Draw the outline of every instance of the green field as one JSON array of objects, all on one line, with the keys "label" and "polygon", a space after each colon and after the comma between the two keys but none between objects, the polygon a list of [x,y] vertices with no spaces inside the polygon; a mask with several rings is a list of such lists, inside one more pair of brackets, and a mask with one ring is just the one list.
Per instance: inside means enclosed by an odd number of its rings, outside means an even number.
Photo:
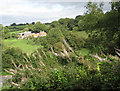
[{"label": "green field", "polygon": [[84,56],[89,54],[90,50],[86,49],[87,48],[82,48],[79,52]]},{"label": "green field", "polygon": [[10,34],[17,33],[21,33],[25,31],[23,30],[19,30],[21,31],[14,31],[10,32]]},{"label": "green field", "polygon": [[17,47],[21,49],[22,49],[23,52],[26,52],[30,54],[32,52],[29,50],[35,51],[35,49],[39,47],[39,48],[43,46],[39,45],[37,45],[31,40],[21,39],[23,40],[16,39],[12,38],[14,39],[7,39],[3,40],[4,45],[6,45],[8,47]]},{"label": "green field", "polygon": [[[31,40],[22,39],[22,40],[17,39],[13,38],[9,38],[11,39],[7,39],[3,40],[4,45],[6,46],[13,47],[17,47],[21,49],[22,49],[23,52],[31,53],[31,51],[29,50],[35,51],[36,48],[41,47],[43,47],[41,45],[37,45]],[[79,31],[81,32],[75,32],[80,35],[79,36],[86,38],[88,37],[88,34],[84,31]],[[89,50],[84,48],[78,51],[83,55],[85,55],[89,53]],[[10,32],[13,33],[18,33],[22,31],[17,31],[15,32]]]},{"label": "green field", "polygon": [[88,38],[88,34],[84,31],[70,31],[70,32],[76,34],[74,35],[82,37],[86,39]]},{"label": "green field", "polygon": [[88,34],[84,31],[79,31],[74,33],[79,34],[79,36],[86,38],[88,38]]},{"label": "green field", "polygon": [[21,28],[21,29],[26,27],[26,25],[21,25],[19,26],[9,26],[7,27],[11,29],[16,28]]},{"label": "green field", "polygon": [[13,75],[7,72],[3,72],[5,71],[1,72],[0,71],[0,75],[4,76],[5,75]]},{"label": "green field", "polygon": [[19,26],[8,26],[8,28],[11,29],[9,30],[14,32],[15,31],[16,32],[24,29],[25,27],[26,29],[26,25],[21,25]]}]

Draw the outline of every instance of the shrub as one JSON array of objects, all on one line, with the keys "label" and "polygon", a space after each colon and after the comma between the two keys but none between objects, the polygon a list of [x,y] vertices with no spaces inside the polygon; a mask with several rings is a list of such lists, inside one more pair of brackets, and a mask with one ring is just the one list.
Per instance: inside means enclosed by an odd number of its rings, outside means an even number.
[{"label": "shrub", "polygon": [[[11,79],[11,86],[8,88],[16,88],[25,89],[30,88],[28,89],[51,90],[69,90],[74,89],[93,90],[97,89],[97,88],[101,90],[108,89],[115,89],[120,88],[120,83],[119,85],[120,77],[120,71],[119,73],[120,67],[120,61],[119,57],[111,56],[115,58],[111,60],[109,60],[110,56],[109,58],[110,55],[105,55],[103,56],[107,58],[106,59],[101,57],[101,56],[96,55],[92,55],[84,57],[80,55],[81,56],[77,56],[68,44],[64,41],[65,47],[63,45],[63,54],[59,53],[55,53],[52,47],[53,46],[50,46],[51,50],[51,52],[44,52],[44,50],[42,49],[37,49],[36,52],[35,52],[30,55],[23,55],[24,58],[21,62],[20,60],[18,65],[13,61],[15,60],[11,60],[14,66],[15,66],[11,71],[11,68],[7,70],[6,71],[13,74],[13,79]],[[72,52],[68,53],[66,50],[66,47]],[[93,63],[97,66],[92,66],[91,64]],[[63,62],[66,61],[65,63]]]}]

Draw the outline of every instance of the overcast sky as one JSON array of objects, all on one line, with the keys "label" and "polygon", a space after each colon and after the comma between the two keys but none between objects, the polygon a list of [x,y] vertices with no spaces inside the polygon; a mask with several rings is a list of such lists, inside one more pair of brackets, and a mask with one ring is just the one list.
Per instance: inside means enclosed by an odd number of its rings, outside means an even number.
[{"label": "overcast sky", "polygon": [[[44,0],[3,0],[1,1],[0,2],[0,24],[3,24],[4,26],[9,25],[13,23],[28,23],[35,22],[39,21],[43,23],[51,22],[55,20],[57,20],[61,18],[66,18],[66,17],[70,18],[74,18],[78,15],[83,15],[86,10],[84,6],[87,4],[88,0],[85,1],[87,2],[82,2],[82,0],[66,0],[66,3],[65,0],[49,0],[49,2],[46,0],[42,1]],[[103,10],[104,12],[109,11],[111,10],[109,2],[104,2],[104,6]],[[93,1],[95,0],[90,0]],[[99,1],[101,0],[97,0]]]}]

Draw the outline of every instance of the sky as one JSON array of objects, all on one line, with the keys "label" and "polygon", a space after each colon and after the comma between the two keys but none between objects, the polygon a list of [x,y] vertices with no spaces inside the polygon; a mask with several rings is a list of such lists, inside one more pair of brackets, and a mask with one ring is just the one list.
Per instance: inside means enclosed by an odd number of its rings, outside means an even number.
[{"label": "sky", "polygon": [[[16,24],[23,23],[28,23],[35,22],[39,21],[43,23],[47,23],[51,22],[55,20],[59,20],[61,18],[74,18],[78,15],[83,15],[86,10],[85,6],[89,0],[85,0],[85,2],[82,1],[84,0],[53,0],[49,0],[49,3],[48,0],[16,0],[2,0],[0,3],[0,24],[3,24],[3,26],[8,26],[13,23],[18,23]],[[109,3],[110,1],[111,0],[107,0],[104,3],[103,11],[105,12],[110,11],[111,8]],[[90,0],[99,3],[102,1],[100,0]]]}]

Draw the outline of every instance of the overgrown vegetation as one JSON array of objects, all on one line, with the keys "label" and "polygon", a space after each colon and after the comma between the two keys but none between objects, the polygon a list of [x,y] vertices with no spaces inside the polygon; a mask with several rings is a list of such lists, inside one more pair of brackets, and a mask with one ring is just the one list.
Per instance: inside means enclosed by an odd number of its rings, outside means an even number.
[{"label": "overgrown vegetation", "polygon": [[[11,74],[12,74],[13,78],[9,80],[11,86],[4,86],[3,89],[24,89],[49,90],[72,90],[76,89],[91,90],[97,90],[95,89],[104,90],[113,90],[120,89],[120,44],[120,23],[119,25],[120,19],[120,10],[118,6],[120,2],[111,3],[112,10],[103,14],[102,8],[104,4],[100,2],[100,4],[89,2],[86,6],[87,12],[84,13],[84,15],[79,15],[74,19],[66,18],[62,18],[57,21],[52,22],[43,24],[39,22],[28,24],[16,25],[14,22],[11,26],[3,27],[2,32],[3,44],[3,51],[2,55],[3,63],[3,70]],[[43,31],[47,32],[47,36],[43,37],[32,38],[29,40],[26,39],[22,40],[15,39],[18,37],[15,33],[21,31],[30,31],[36,33]],[[13,47],[7,46],[7,44],[10,45],[14,45]],[[18,28],[18,30],[15,30],[14,26]],[[32,51],[30,54],[29,46]],[[27,54],[22,50],[26,50]],[[39,44],[40,47],[36,49]],[[10,28],[14,28],[13,30]]]},{"label": "overgrown vegetation", "polygon": [[[120,65],[120,58],[118,57],[113,56],[109,55],[102,55],[105,57],[103,58],[97,55],[92,55],[84,57],[78,54],[74,53],[74,51],[68,45],[64,40],[64,45],[62,45],[63,53],[55,53],[51,45],[50,49],[51,47],[51,52],[44,52],[44,50],[42,49],[37,49],[36,52],[35,52],[30,55],[24,54],[22,59],[18,60],[19,59],[15,60],[14,61],[12,57],[11,62],[12,63],[14,67],[5,69],[5,71],[10,73],[13,74],[13,78],[10,80],[9,81],[11,82],[11,86],[9,86],[9,89],[16,89],[18,88],[23,89],[30,88],[28,89],[51,90],[55,90],[53,89],[60,90],[79,89],[88,89],[93,90],[97,88],[98,89],[119,89],[120,87],[119,81],[120,81],[119,75],[120,75],[119,69]],[[67,52],[67,48],[72,51],[69,53]],[[65,46],[66,44],[66,48]]]}]

